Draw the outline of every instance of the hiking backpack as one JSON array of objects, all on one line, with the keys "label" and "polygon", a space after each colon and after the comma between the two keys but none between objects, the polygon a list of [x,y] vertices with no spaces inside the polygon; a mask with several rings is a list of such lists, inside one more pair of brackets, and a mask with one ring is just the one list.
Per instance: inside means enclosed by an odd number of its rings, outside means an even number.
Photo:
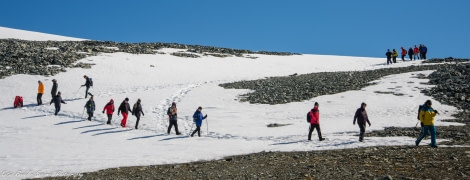
[{"label": "hiking backpack", "polygon": [[418,113],[417,118],[419,120],[420,120],[419,116],[420,112],[423,107],[423,105],[419,105]]},{"label": "hiking backpack", "polygon": [[93,86],[93,81],[91,77],[89,77],[90,86]]},{"label": "hiking backpack", "polygon": [[20,96],[16,96],[14,102],[14,108],[18,107],[19,106],[23,107],[23,98]]},{"label": "hiking backpack", "polygon": [[310,110],[307,114],[307,122],[310,123],[311,121]]}]

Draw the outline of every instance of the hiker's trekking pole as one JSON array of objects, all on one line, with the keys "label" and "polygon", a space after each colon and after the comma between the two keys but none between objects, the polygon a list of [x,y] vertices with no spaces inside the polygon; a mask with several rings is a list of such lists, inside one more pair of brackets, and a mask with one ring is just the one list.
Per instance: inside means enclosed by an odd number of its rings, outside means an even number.
[{"label": "hiker's trekking pole", "polygon": [[[209,130],[208,130],[208,118],[206,117],[206,125],[207,125],[207,137],[209,133]],[[207,116],[207,115],[206,115]]]}]

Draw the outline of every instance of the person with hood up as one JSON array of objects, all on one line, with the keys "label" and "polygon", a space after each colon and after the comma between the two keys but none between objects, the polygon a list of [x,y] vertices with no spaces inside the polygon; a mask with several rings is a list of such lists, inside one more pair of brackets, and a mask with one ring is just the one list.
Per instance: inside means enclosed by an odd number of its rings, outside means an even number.
[{"label": "person with hood up", "polygon": [[112,116],[114,112],[115,108],[114,105],[114,101],[112,98],[104,107],[102,113],[105,113],[105,110],[108,118],[107,124],[111,124]]},{"label": "person with hood up", "polygon": [[167,111],[167,115],[169,116],[169,124],[168,128],[167,133],[170,134],[171,129],[174,125],[175,127],[176,135],[181,135],[181,134],[178,129],[177,118],[177,109],[176,104],[177,103],[173,102],[171,107],[169,107]]},{"label": "person with hood up", "polygon": [[37,99],[37,103],[38,105],[42,105],[43,104],[42,101],[42,97],[44,93],[44,84],[40,81],[38,81],[38,90]]},{"label": "person with hood up", "polygon": [[121,125],[124,129],[126,126],[127,119],[128,117],[128,113],[131,112],[132,114],[132,110],[130,108],[128,101],[130,100],[126,97],[125,99],[120,105],[118,109],[118,117],[120,112],[121,114],[122,112],[123,118],[121,121]]},{"label": "person with hood up", "polygon": [[202,108],[200,105],[193,115],[193,121],[194,121],[196,125],[196,129],[192,132],[191,136],[192,138],[197,131],[199,137],[201,136],[200,133],[200,128],[202,124],[202,121],[207,118],[207,114],[204,116],[203,117],[201,110],[202,112]]},{"label": "person with hood up", "polygon": [[144,112],[143,112],[141,103],[141,99],[138,99],[136,103],[134,104],[132,112],[133,112],[133,115],[135,115],[137,119],[136,121],[135,128],[136,129],[138,129],[138,125],[140,120],[141,113],[143,117],[144,116]]},{"label": "person with hood up", "polygon": [[357,120],[359,128],[360,128],[360,132],[359,141],[362,142],[363,142],[366,127],[366,123],[368,123],[370,128],[371,124],[368,118],[368,117],[365,107],[366,109],[366,105],[367,106],[365,102],[361,103],[361,107],[357,109],[357,110],[354,117],[353,124],[354,126]]},{"label": "person with hood up", "polygon": [[55,115],[57,115],[61,108],[61,103],[66,104],[62,99],[60,90],[57,94],[57,95],[54,96],[50,103],[50,106],[53,102],[55,106]]},{"label": "person with hood up", "polygon": [[308,140],[311,140],[312,133],[314,130],[315,129],[317,130],[319,141],[322,141],[326,139],[322,137],[320,126],[319,103],[317,102],[315,102],[314,106],[309,113],[310,119],[310,125],[308,137]]},{"label": "person with hood up", "polygon": [[431,135],[431,142],[430,146],[433,147],[437,147],[436,140],[436,129],[434,125],[434,118],[438,113],[439,115],[438,111],[433,109],[431,100],[427,100],[424,106],[420,109],[419,118],[422,123],[423,123],[422,132],[419,136],[415,142],[415,145],[418,146],[422,139],[426,137],[429,132]]},{"label": "person with hood up", "polygon": [[86,108],[88,116],[88,119],[90,122],[93,116],[93,114],[95,110],[95,103],[93,99],[93,96],[91,96],[87,102],[84,107]]}]

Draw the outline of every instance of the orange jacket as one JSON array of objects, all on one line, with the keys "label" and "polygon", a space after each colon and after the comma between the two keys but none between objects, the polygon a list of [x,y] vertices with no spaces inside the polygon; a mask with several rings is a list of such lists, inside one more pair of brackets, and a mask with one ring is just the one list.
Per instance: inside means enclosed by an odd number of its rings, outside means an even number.
[{"label": "orange jacket", "polygon": [[38,94],[44,94],[44,85],[41,81],[41,83],[39,83],[38,90]]}]

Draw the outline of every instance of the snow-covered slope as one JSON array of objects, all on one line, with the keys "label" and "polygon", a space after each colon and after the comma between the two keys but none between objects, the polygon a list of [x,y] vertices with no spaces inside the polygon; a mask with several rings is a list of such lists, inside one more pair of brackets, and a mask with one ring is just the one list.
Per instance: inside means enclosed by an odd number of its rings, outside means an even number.
[{"label": "snow-covered slope", "polygon": [[[414,126],[416,122],[416,106],[428,99],[433,99],[420,93],[420,89],[430,87],[423,84],[426,80],[415,78],[417,73],[408,73],[388,76],[378,81],[377,84],[360,90],[318,97],[310,100],[279,105],[251,104],[237,101],[238,96],[247,90],[224,89],[218,86],[219,83],[284,75],[331,71],[358,71],[385,68],[384,59],[312,55],[278,56],[256,55],[257,59],[238,57],[221,58],[206,56],[195,59],[180,58],[168,54],[140,55],[121,53],[114,53],[85,58],[79,61],[97,64],[90,69],[70,69],[66,72],[50,77],[27,75],[16,75],[0,80],[2,96],[0,100],[0,165],[0,178],[8,179],[65,175],[114,167],[188,162],[192,161],[217,159],[226,156],[264,151],[304,151],[386,145],[414,144],[414,139],[407,137],[368,138],[362,143],[357,141],[358,127],[352,124],[353,114],[361,102],[368,102],[368,112],[373,125],[367,131],[381,129],[387,126]],[[116,108],[127,96],[130,100],[130,105],[134,104],[138,98],[142,99],[145,116],[141,119],[138,130],[132,128],[135,124],[135,117],[130,115],[126,129],[119,126],[121,117],[114,113],[112,125],[106,125],[106,116],[101,112],[106,102],[114,98]],[[42,101],[49,102],[52,79],[58,79],[59,88],[66,102],[58,116],[53,115],[54,107],[49,105],[36,106],[37,80],[45,83],[46,91]],[[308,125],[305,121],[305,115],[312,107],[315,101],[320,103],[322,133],[328,139],[324,141],[307,141]],[[94,86],[90,91],[94,94],[97,107],[93,121],[86,121],[84,111],[84,88],[79,88],[84,82],[83,74],[93,78]],[[188,137],[187,135],[193,128],[192,115],[198,106],[203,106],[203,114],[208,114],[208,119],[202,125],[202,137]],[[172,102],[176,102],[178,107],[178,126],[183,135],[177,137],[173,128],[170,135],[166,134],[168,123],[166,110]],[[455,108],[433,102],[442,113],[435,123],[441,125],[449,124],[438,120],[450,117],[452,113],[457,112]],[[12,105],[15,95],[23,95],[26,107],[13,109]],[[374,93],[390,88],[405,95],[402,96]],[[414,65],[416,61],[390,65],[394,67]],[[290,125],[274,128],[267,128],[270,123],[288,124]],[[159,52],[176,51],[173,49],[163,49]],[[423,71],[424,75],[433,71]]]},{"label": "snow-covered slope", "polygon": [[14,29],[13,28],[1,27],[0,25],[0,39],[17,39],[35,41],[49,41],[47,40],[56,41],[82,41],[87,39],[85,39],[75,38],[57,35],[42,33],[30,31]]}]

